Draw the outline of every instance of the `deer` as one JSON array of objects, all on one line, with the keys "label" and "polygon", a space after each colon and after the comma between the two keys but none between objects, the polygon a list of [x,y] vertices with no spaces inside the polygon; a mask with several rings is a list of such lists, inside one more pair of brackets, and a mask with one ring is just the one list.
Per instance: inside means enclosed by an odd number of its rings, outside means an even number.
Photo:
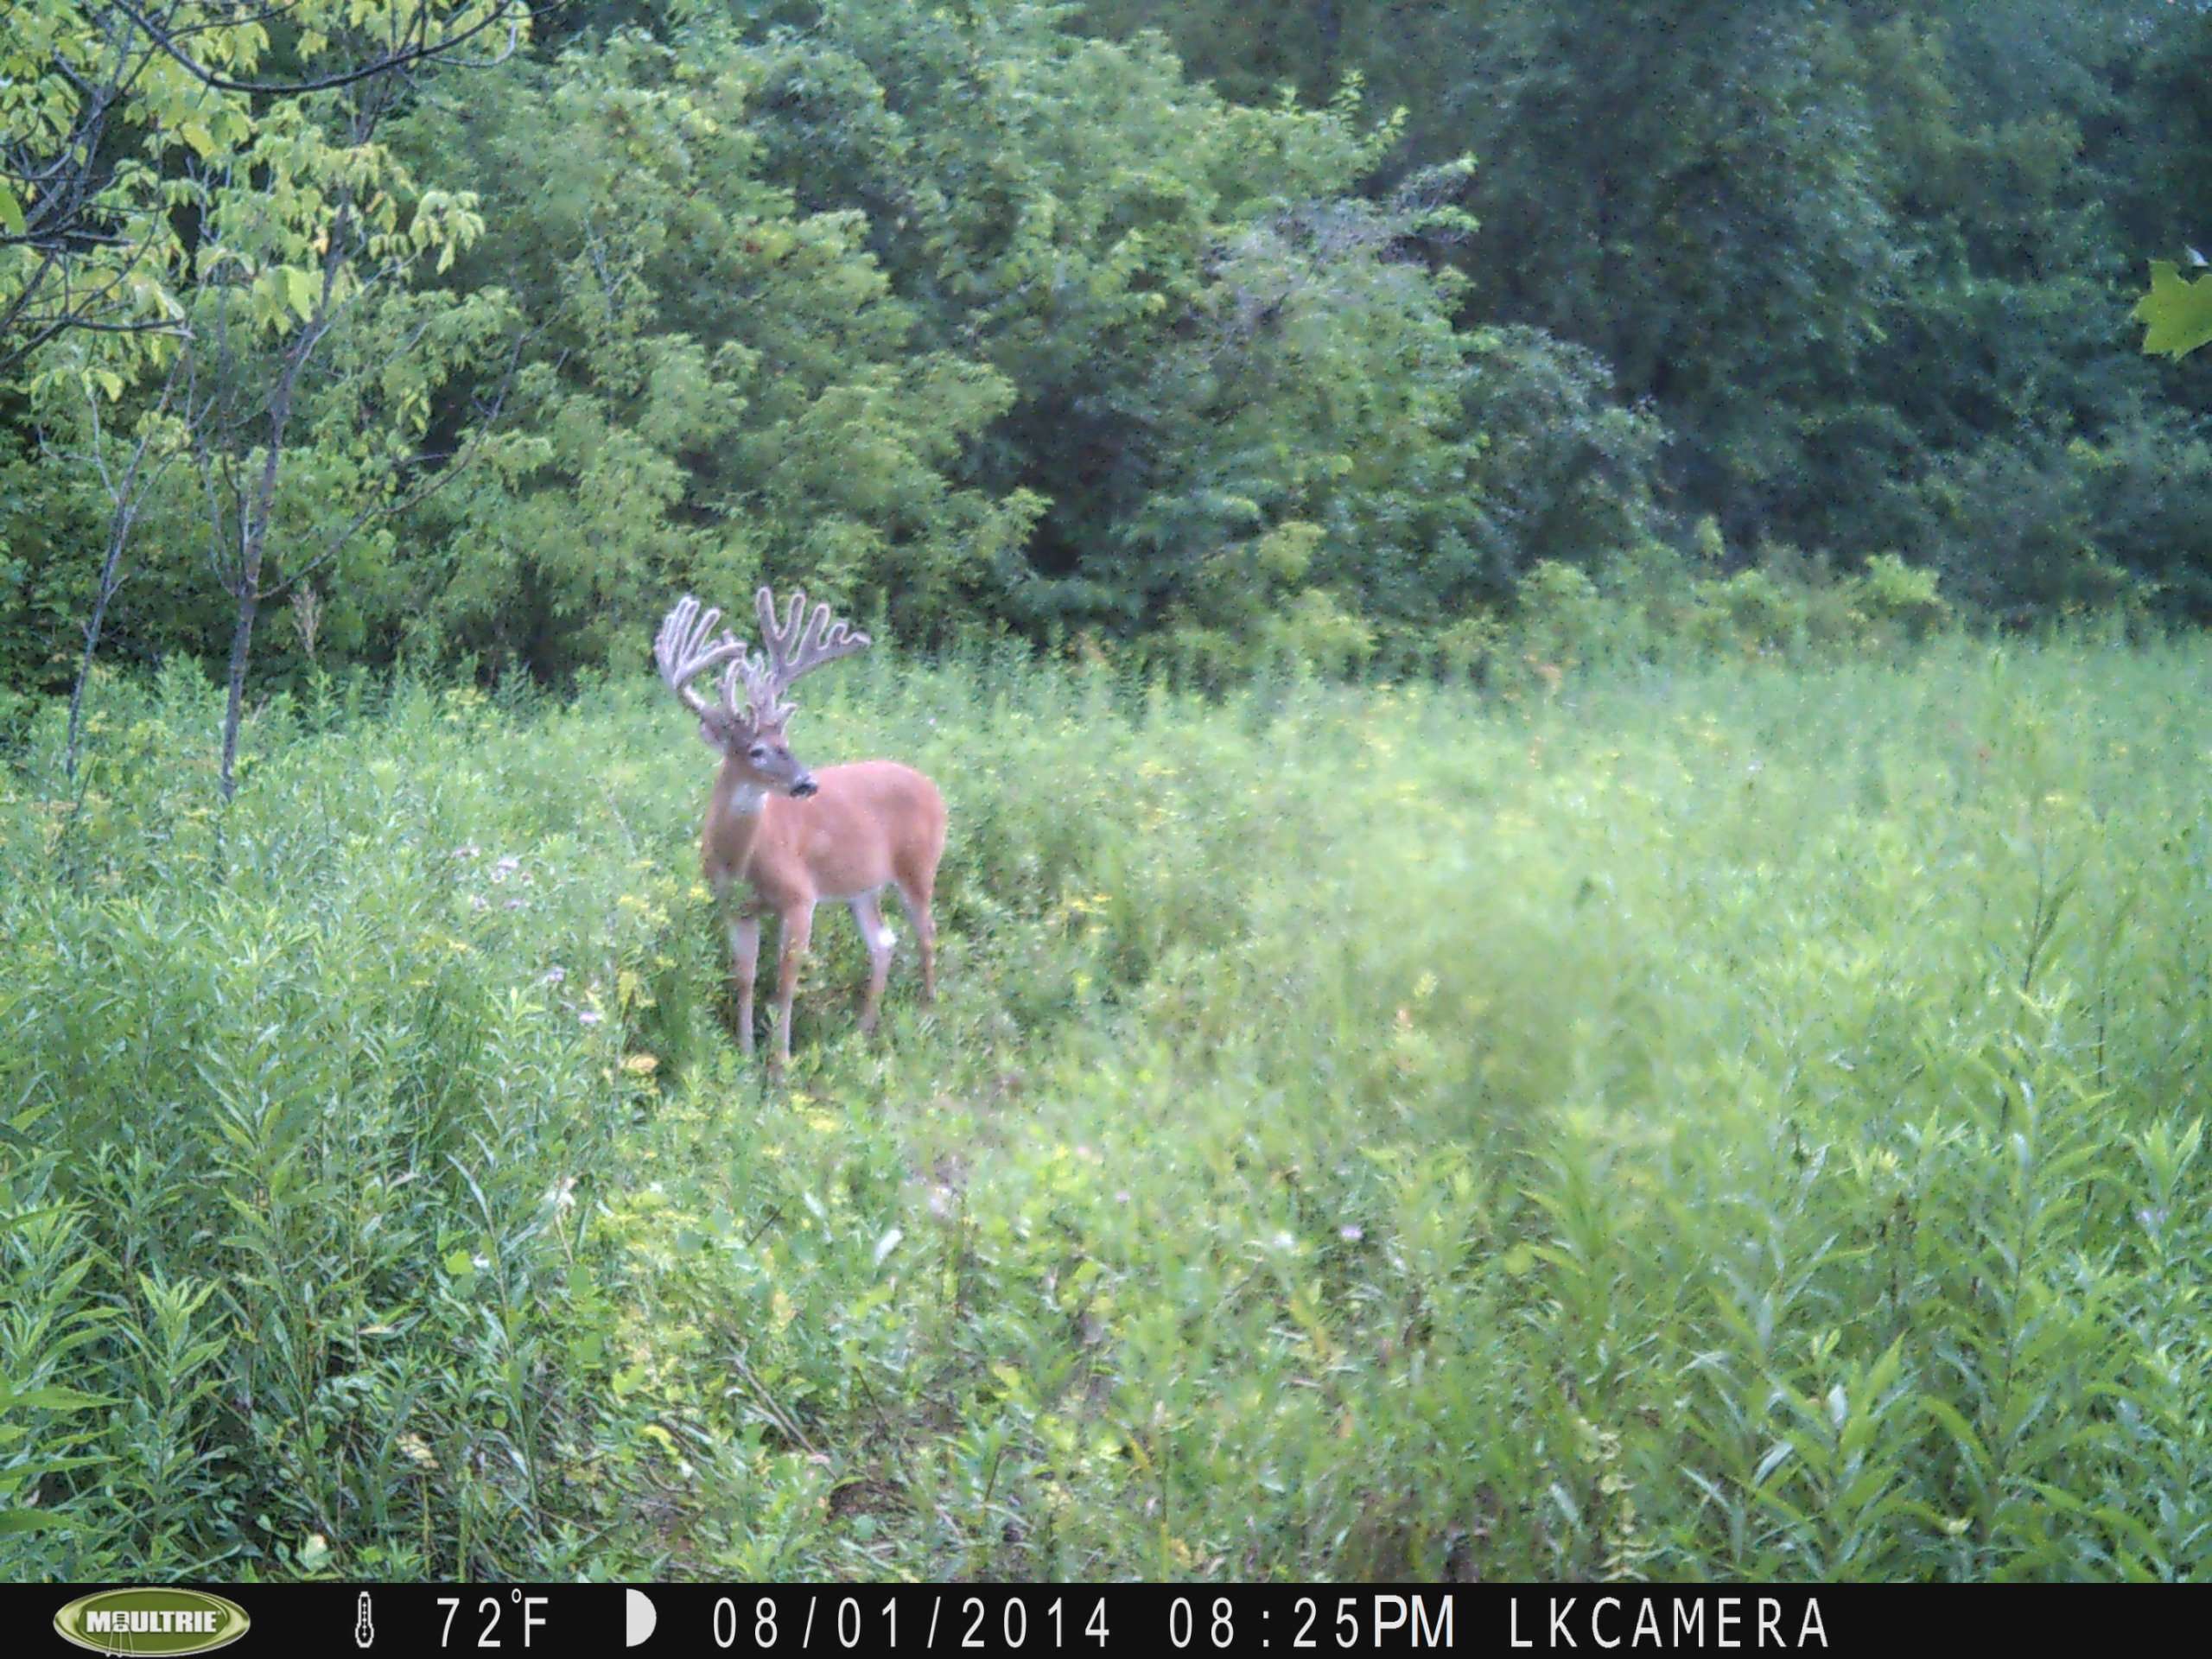
[{"label": "deer", "polygon": [[[701,842],[702,872],[726,929],[738,1002],[737,1023],[743,1055],[754,1052],[754,994],[762,917],[772,912],[780,925],[772,1075],[789,1063],[794,995],[817,905],[828,899],[848,906],[869,953],[870,976],[859,1023],[863,1036],[874,1031],[895,943],[880,912],[881,891],[893,888],[915,934],[925,1006],[934,1001],[936,932],[931,902],[946,837],[948,811],[931,779],[906,765],[880,759],[809,769],[788,746],[791,687],[803,675],[868,647],[872,639],[794,590],[781,621],[770,588],[763,585],[754,597],[761,641],[757,656],[727,630],[715,637],[722,613],[686,594],[667,614],[655,639],[654,654],[663,679],[699,723],[699,736],[722,758],[709,798]],[[721,668],[720,700],[711,702],[691,688],[694,679]]]}]

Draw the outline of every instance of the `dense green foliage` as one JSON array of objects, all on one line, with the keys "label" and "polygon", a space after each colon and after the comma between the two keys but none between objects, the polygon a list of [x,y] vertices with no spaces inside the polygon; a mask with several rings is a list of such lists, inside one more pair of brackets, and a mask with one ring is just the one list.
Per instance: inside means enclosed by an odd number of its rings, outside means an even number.
[{"label": "dense green foliage", "polygon": [[[614,0],[551,12],[512,39],[499,0],[437,0],[432,41],[487,25],[481,48],[315,92],[295,89],[375,60],[404,5],[307,5],[272,25],[181,0],[143,13],[186,29],[211,86],[161,52],[122,53],[128,20],[101,0],[33,0],[13,14],[0,130],[0,700],[70,685],[92,615],[105,655],[232,657],[251,690],[300,683],[314,663],[517,663],[543,678],[630,663],[666,594],[798,577],[918,644],[990,629],[1114,644],[1234,672],[1268,661],[1459,660],[1545,562],[1614,587],[1669,554],[1678,587],[1754,572],[1785,588],[1853,577],[1879,555],[1932,572],[1964,613],[2015,621],[2131,595],[2195,618],[2212,605],[2212,462],[2202,362],[2145,358],[2131,317],[2149,260],[2181,258],[2206,162],[2204,12],[2151,3],[1673,0],[1618,15],[1546,3],[1252,6],[1102,0],[1079,10],[1009,0]],[[89,83],[121,75],[82,175],[73,237],[54,230]],[[302,632],[248,616],[296,601],[315,620]]]},{"label": "dense green foliage", "polygon": [[[245,789],[219,819],[194,753],[221,693],[189,670],[110,702],[74,817],[17,781],[1,798],[0,1007],[0,1483],[46,1524],[0,1539],[5,1576],[526,1574],[2195,1577],[2207,1573],[2212,1166],[2202,1154],[2211,686],[2202,651],[1939,645],[1904,669],[1849,662],[1579,677],[1512,708],[1459,692],[1261,681],[1215,702],[1002,661],[916,672],[863,658],[809,710],[818,753],[898,752],[945,779],[957,823],[941,893],[945,996],[925,1015],[901,966],[880,1046],[852,1030],[858,944],[830,925],[803,994],[792,1092],[763,1091],[716,1020],[717,950],[688,849],[702,759],[633,684],[562,708],[405,684],[280,701],[249,728]],[[55,759],[59,709],[39,725],[37,764]]]},{"label": "dense green foliage", "polygon": [[1095,0],[1087,13],[1111,31],[1165,28],[1196,71],[1249,99],[1282,82],[1321,97],[1347,72],[1364,71],[1370,100],[1409,110],[1406,167],[1472,150],[1478,161],[1460,199],[1483,227],[1455,253],[1476,321],[1528,322],[1598,351],[1630,398],[1649,398],[1675,438],[1663,471],[1688,512],[1716,514],[1733,545],[1781,542],[1845,558],[1890,549],[1940,569],[1958,594],[2018,615],[2103,594],[2124,572],[2167,583],[2175,603],[2201,617],[2212,486],[2196,427],[2209,402],[2202,371],[2180,372],[2136,359],[2127,317],[2152,257],[2176,257],[2199,230],[2207,164],[2204,92],[2212,31],[2202,8],[2148,0],[1942,0],[1936,4],[1678,0],[1605,10],[1524,0],[1469,6],[1328,0],[1303,29],[1231,0]]}]

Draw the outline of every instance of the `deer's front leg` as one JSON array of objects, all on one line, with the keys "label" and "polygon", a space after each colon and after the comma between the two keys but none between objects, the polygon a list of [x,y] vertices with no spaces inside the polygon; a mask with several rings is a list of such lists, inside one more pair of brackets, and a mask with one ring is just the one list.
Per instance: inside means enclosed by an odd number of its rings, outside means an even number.
[{"label": "deer's front leg", "polygon": [[737,1014],[741,1052],[749,1058],[754,1051],[754,995],[760,931],[760,918],[749,911],[732,912],[727,917],[726,925],[738,1001]]},{"label": "deer's front leg", "polygon": [[801,963],[810,939],[813,906],[810,902],[782,912],[780,929],[776,1046],[772,1056],[772,1066],[779,1071],[789,1059],[793,1004]]}]

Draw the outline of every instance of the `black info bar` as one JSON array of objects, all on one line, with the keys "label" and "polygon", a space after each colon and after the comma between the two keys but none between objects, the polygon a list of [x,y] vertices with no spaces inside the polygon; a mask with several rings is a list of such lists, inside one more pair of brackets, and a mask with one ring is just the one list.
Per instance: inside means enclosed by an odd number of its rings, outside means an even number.
[{"label": "black info bar", "polygon": [[0,1586],[13,1650],[181,1656],[224,1650],[346,1655],[639,1653],[643,1656],[915,1654],[1072,1656],[1249,1655],[1592,1652],[1871,1653],[1955,1632],[1984,1644],[2015,1635],[2050,1642],[2092,1635],[2085,1591],[1885,1586],[1832,1586],[1154,1585],[318,1585]]}]

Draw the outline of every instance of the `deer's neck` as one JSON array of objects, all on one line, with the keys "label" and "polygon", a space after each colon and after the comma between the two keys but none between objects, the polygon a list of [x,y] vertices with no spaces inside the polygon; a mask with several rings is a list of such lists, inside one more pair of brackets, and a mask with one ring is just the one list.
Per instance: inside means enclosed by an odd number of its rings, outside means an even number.
[{"label": "deer's neck", "polygon": [[726,762],[717,779],[706,826],[704,854],[709,876],[717,883],[751,879],[751,867],[767,817],[767,791],[737,775],[734,766]]},{"label": "deer's neck", "polygon": [[767,798],[767,790],[731,775],[731,769],[726,768],[724,775],[718,782],[721,813],[725,816],[758,820],[763,813]]}]

